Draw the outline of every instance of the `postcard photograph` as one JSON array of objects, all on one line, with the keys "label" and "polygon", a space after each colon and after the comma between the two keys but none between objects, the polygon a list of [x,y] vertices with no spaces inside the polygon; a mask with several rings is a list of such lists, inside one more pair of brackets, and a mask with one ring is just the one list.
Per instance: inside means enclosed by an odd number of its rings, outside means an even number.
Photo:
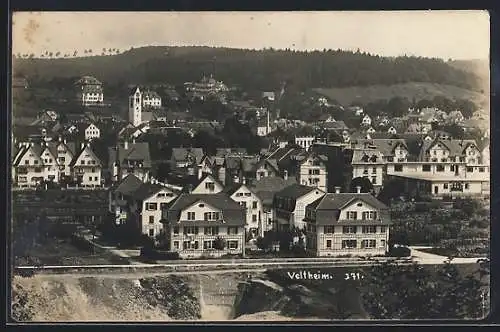
[{"label": "postcard photograph", "polygon": [[11,299],[11,322],[228,322],[288,321],[433,320],[438,319],[481,320],[490,312],[490,24],[488,11],[160,12],[16,12],[12,14],[11,159]]}]

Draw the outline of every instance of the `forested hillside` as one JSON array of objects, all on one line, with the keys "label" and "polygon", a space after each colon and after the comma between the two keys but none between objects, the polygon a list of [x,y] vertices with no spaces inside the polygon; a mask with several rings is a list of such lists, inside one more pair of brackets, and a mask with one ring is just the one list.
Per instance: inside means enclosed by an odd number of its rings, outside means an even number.
[{"label": "forested hillside", "polygon": [[415,57],[386,58],[361,52],[354,52],[338,50],[327,50],[311,52],[302,52],[287,50],[251,50],[203,47],[144,47],[117,54],[68,58],[46,59],[32,57],[14,60],[14,74],[25,76],[35,85],[40,84],[46,85],[55,77],[76,77],[82,75],[94,75],[110,87],[131,83],[146,84],[160,83],[181,84],[186,81],[198,80],[203,74],[208,75],[215,71],[215,77],[232,86],[238,86],[248,91],[255,90],[277,90],[283,81],[301,88],[339,88],[353,86],[389,85],[412,82],[426,82],[450,85],[470,90],[481,91],[481,79],[475,74],[450,65],[444,60]]}]

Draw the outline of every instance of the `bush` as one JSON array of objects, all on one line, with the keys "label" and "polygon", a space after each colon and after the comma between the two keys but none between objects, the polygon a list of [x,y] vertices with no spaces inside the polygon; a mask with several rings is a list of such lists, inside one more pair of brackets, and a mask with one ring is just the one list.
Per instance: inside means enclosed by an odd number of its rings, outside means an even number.
[{"label": "bush", "polygon": [[147,259],[158,260],[179,260],[180,258],[179,253],[177,252],[158,250],[146,247],[142,247],[144,248],[141,248],[140,256]]},{"label": "bush", "polygon": [[411,249],[410,249],[406,247],[391,247],[389,251],[389,256],[394,257],[407,257],[411,256]]}]

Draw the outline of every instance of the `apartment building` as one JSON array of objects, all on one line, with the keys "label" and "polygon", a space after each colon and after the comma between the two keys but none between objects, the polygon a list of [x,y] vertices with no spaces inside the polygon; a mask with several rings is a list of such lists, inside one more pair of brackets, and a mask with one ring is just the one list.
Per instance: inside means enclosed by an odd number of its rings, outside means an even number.
[{"label": "apartment building", "polygon": [[295,144],[306,150],[307,150],[312,146],[316,139],[314,136],[296,136],[295,139]]},{"label": "apartment building", "polygon": [[76,82],[75,85],[77,89],[77,100],[84,106],[98,105],[103,103],[103,90],[102,83],[94,77],[90,76],[84,76]]},{"label": "apartment building", "polygon": [[390,215],[388,207],[369,194],[363,193],[337,193],[328,193],[307,205],[305,214],[307,251],[316,257],[328,256],[351,255],[359,256],[384,255],[388,250]]},{"label": "apartment building", "polygon": [[165,236],[171,251],[177,251],[182,258],[205,257],[209,256],[218,257],[228,254],[240,255],[244,254],[245,238],[245,211],[242,206],[223,193],[210,195],[202,194],[182,194],[167,208],[163,210],[163,220]]},{"label": "apartment building", "polygon": [[474,140],[436,139],[432,141],[423,141],[417,161],[411,162],[399,162],[387,165],[387,175],[401,179],[409,193],[438,197],[447,196],[490,196],[490,168],[489,163],[484,163],[483,156]]},{"label": "apartment building", "polygon": [[309,153],[306,153],[296,156],[298,163],[297,181],[299,184],[311,187],[316,187],[323,191],[327,192],[327,164],[328,158],[324,155],[319,154],[313,152]]}]

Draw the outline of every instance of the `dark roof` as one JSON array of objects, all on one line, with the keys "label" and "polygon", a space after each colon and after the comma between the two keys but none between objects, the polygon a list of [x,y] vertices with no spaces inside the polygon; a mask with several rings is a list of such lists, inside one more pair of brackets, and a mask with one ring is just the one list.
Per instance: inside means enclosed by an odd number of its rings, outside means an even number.
[{"label": "dark roof", "polygon": [[203,150],[202,148],[173,148],[172,151],[172,159],[177,162],[182,162],[187,160],[188,156],[192,156],[195,157],[196,163],[200,163],[204,155]]},{"label": "dark roof", "polygon": [[109,159],[110,167],[113,163],[117,162],[121,165],[126,159],[131,160],[142,160],[143,166],[145,168],[151,168],[151,157],[149,148],[149,144],[145,142],[132,142],[128,143],[128,147],[126,150],[124,145],[122,143],[118,148],[114,147],[109,148]]},{"label": "dark roof", "polygon": [[[233,195],[235,192],[243,186],[245,185],[241,183],[235,183],[230,185],[229,185],[224,188],[223,191],[225,193],[229,196]],[[250,189],[249,186],[248,188]]]},{"label": "dark roof", "polygon": [[[178,221],[182,210],[199,201],[201,201],[221,210],[223,214],[223,218],[225,222],[224,225],[245,226],[245,209],[224,193],[210,195],[204,194],[182,194],[170,205],[165,219],[169,222],[173,223]],[[194,226],[202,224],[214,225],[222,224],[222,222],[212,221],[205,222],[197,220],[198,221],[192,222]],[[186,221],[186,224],[191,222]]]},{"label": "dark roof", "polygon": [[142,183],[132,194],[131,196],[135,199],[141,201],[160,191],[164,189],[171,191],[173,191],[159,184],[147,183]]},{"label": "dark roof", "polygon": [[130,195],[134,193],[143,183],[140,179],[133,174],[129,174],[124,178],[123,178],[121,182],[118,183],[115,187],[114,191],[120,193],[124,195]]},{"label": "dark roof", "polygon": [[303,185],[297,184],[293,184],[281,190],[276,193],[276,196],[283,197],[287,197],[292,199],[296,199],[301,197],[312,191],[316,190],[320,190],[319,189],[315,187],[311,187]]},{"label": "dark roof", "polygon": [[216,151],[216,156],[219,157],[224,157],[229,154],[246,154],[246,149],[244,148],[217,148]]},{"label": "dark roof", "polygon": [[340,214],[340,210],[353,201],[360,200],[373,207],[379,211],[380,216],[380,220],[342,220],[340,224],[347,225],[386,225],[390,224],[390,215],[388,207],[370,194],[366,193],[328,193],[310,204],[305,208],[316,210],[316,223],[319,225],[330,225],[334,222],[338,221]]},{"label": "dark roof", "polygon": [[256,192],[270,192],[274,193],[278,192],[287,187],[291,185],[296,184],[296,180],[295,177],[290,177],[286,180],[281,177],[275,176],[270,177],[264,177],[257,181],[254,181],[251,188]]}]

